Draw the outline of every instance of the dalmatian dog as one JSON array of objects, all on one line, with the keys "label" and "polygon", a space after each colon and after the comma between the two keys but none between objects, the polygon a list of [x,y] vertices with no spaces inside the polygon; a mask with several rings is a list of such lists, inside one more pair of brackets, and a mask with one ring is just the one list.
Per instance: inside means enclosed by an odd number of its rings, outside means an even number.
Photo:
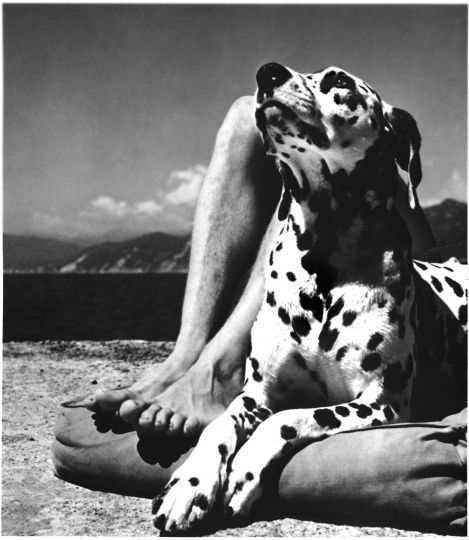
[{"label": "dalmatian dog", "polygon": [[205,428],[193,452],[154,501],[155,526],[163,531],[187,531],[205,519],[217,507],[222,506],[229,517],[246,516],[260,496],[273,470],[306,445],[344,431],[412,420],[433,420],[434,411],[451,411],[453,399],[465,391],[465,368],[464,333],[467,321],[467,292],[464,267],[454,259],[442,264],[412,262],[410,235],[394,204],[399,186],[404,185],[411,206],[416,204],[415,188],[421,180],[420,137],[415,120],[406,112],[386,104],[368,84],[335,66],[310,74],[301,74],[274,62],[262,66],[257,74],[256,121],[264,140],[267,154],[275,157],[284,185],[277,213],[278,232],[267,259],[264,301],[251,332],[252,348],[246,363],[246,380],[242,391],[222,415]]}]

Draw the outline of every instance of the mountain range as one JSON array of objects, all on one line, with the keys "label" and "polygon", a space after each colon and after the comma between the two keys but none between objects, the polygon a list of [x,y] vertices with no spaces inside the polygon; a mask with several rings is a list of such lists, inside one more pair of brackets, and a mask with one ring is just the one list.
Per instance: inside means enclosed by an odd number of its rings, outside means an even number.
[{"label": "mountain range", "polygon": [[[12,272],[107,273],[112,272],[187,272],[190,252],[190,235],[179,236],[156,232],[121,241],[99,243],[86,247],[81,244],[48,238],[29,236],[20,236],[8,234],[3,234],[4,272]],[[444,258],[455,256],[460,260],[466,261],[467,253],[467,203],[445,198],[441,203],[424,208],[433,230],[437,243]]]}]

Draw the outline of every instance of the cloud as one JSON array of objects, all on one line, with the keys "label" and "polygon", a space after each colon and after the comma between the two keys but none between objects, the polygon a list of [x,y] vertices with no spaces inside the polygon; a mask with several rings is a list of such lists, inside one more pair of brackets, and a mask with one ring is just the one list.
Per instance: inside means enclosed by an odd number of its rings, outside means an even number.
[{"label": "cloud", "polygon": [[111,196],[102,196],[102,195],[91,201],[91,210],[86,210],[81,214],[85,216],[93,215],[95,216],[104,215],[111,219],[119,220],[133,216],[137,218],[141,216],[145,217],[158,215],[162,210],[162,205],[152,200],[143,201],[130,205],[125,201],[115,201]]},{"label": "cloud", "polygon": [[168,179],[167,186],[168,191],[163,200],[166,205],[186,205],[195,206],[202,184],[207,172],[207,167],[198,163],[193,168],[177,171],[173,171]]},{"label": "cloud", "polygon": [[156,231],[181,234],[191,232],[195,208],[198,197],[207,169],[204,165],[198,164],[193,167],[182,170],[173,171],[166,182],[165,189],[156,192],[155,198],[133,203],[123,200],[117,200],[109,195],[100,195],[88,203],[86,207],[74,215],[65,217],[57,216],[46,213],[34,212],[30,219],[30,226],[35,233],[50,236],[74,237],[85,236],[99,236],[114,231],[115,234],[131,236]]}]

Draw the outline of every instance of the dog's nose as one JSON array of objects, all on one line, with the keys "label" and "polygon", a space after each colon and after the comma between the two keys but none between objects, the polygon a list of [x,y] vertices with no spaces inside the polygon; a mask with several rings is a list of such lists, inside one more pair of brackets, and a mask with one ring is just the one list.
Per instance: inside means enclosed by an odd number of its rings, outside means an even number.
[{"label": "dog's nose", "polygon": [[272,62],[261,66],[256,75],[256,78],[259,90],[266,93],[271,93],[273,89],[280,86],[290,79],[292,76],[291,72],[283,66],[277,63]]}]

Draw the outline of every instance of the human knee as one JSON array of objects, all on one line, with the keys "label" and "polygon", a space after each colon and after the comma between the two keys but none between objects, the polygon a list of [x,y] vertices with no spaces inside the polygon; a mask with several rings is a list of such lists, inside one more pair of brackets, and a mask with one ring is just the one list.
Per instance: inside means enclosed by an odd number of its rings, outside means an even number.
[{"label": "human knee", "polygon": [[249,144],[250,140],[253,136],[258,137],[254,116],[254,100],[252,96],[242,96],[233,103],[227,113],[217,135],[217,146],[228,144],[231,146],[238,144]]}]

